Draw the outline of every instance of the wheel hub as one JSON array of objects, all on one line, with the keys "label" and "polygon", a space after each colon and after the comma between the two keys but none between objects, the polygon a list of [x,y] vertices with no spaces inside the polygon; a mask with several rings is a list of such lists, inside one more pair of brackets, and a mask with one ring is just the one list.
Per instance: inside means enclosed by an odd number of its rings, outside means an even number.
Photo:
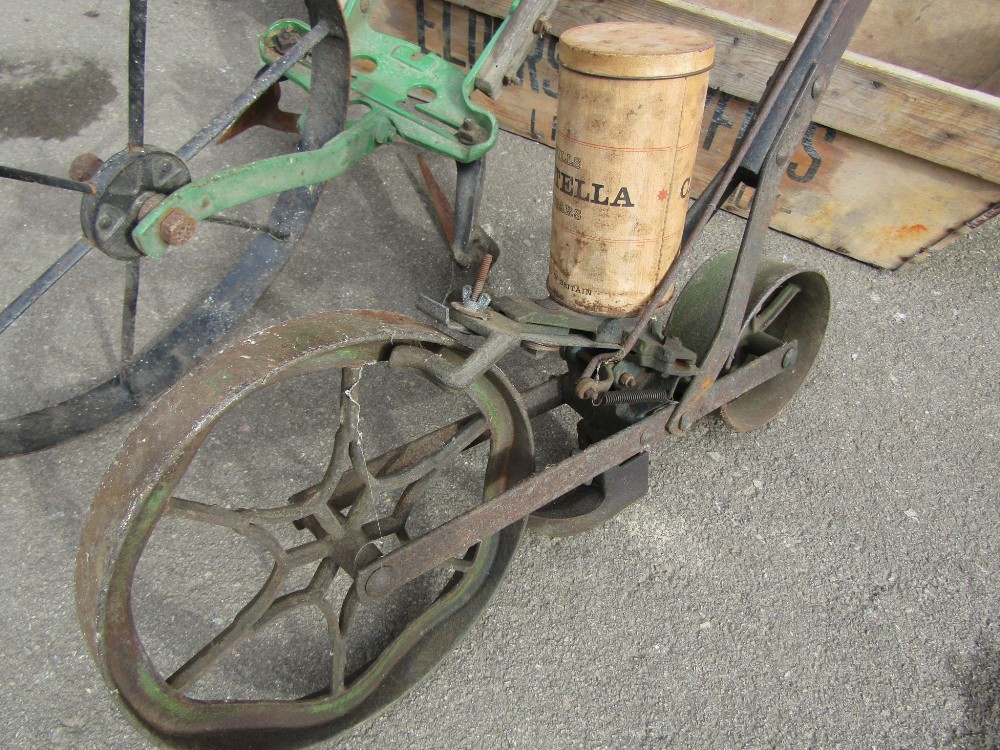
[{"label": "wheel hub", "polygon": [[172,153],[148,145],[141,151],[123,150],[103,163],[93,177],[96,192],[95,196],[86,196],[81,203],[81,222],[83,233],[92,244],[110,257],[120,260],[132,260],[143,255],[132,240],[131,233],[141,216],[143,208],[154,198],[166,195],[191,182],[191,176],[186,164]]}]

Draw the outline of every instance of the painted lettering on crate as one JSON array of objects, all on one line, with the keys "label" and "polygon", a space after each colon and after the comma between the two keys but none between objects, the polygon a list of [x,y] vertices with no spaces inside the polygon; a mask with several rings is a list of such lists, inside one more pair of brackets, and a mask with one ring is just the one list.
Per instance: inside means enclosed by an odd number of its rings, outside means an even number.
[{"label": "painted lettering on crate", "polygon": [[802,146],[810,160],[808,166],[801,165],[796,161],[790,161],[787,168],[787,176],[797,182],[805,183],[810,181],[814,178],[822,163],[822,158],[815,146],[815,136],[820,126],[824,129],[823,142],[832,143],[838,132],[830,128],[811,123],[802,140]]},{"label": "painted lettering on crate", "polygon": [[[822,166],[823,158],[816,145],[816,134],[821,127],[824,132],[821,141],[832,144],[838,132],[831,128],[813,123],[809,126],[802,140],[802,148],[808,158],[808,162],[793,159],[788,165],[786,172],[788,177],[796,182],[805,183],[812,181]],[[734,98],[722,91],[710,89],[706,99],[706,110],[710,110],[711,114],[707,119],[707,124],[703,126],[704,136],[702,143],[702,150],[710,150],[718,137],[721,129],[731,130],[737,127],[730,106]],[[734,140],[738,140],[744,136],[751,123],[756,108],[756,104],[749,104],[740,116],[740,122]],[[734,198],[734,203],[740,204],[739,200]]]},{"label": "painted lettering on crate", "polygon": [[[424,0],[416,0],[415,7],[418,44],[424,52],[434,52],[458,67],[465,69],[474,64],[501,24],[501,19],[456,6],[448,2],[428,3]],[[557,39],[548,35],[537,38],[534,50],[528,55],[518,71],[521,87],[526,80],[530,90],[557,99],[556,79],[539,74],[544,62],[554,71],[558,71],[557,48]],[[458,56],[456,51],[463,43],[455,29],[463,25],[459,19],[461,14],[466,14],[465,60]],[[439,30],[442,42],[439,50],[428,45],[428,29]],[[429,8],[438,8],[438,14],[428,12]]]},{"label": "painted lettering on crate", "polygon": [[[437,9],[438,13],[428,13],[428,4],[423,0],[416,0],[414,5],[416,17],[417,43],[424,52],[437,54],[452,64],[464,69],[475,63],[482,50],[495,33],[502,20],[459,7],[457,12],[466,14],[466,41],[465,48],[466,59],[457,56],[453,50],[461,46],[461,40],[456,39],[454,18],[456,9],[451,3],[431,2],[429,7]],[[439,48],[435,45],[428,44],[428,29],[440,31],[441,44]]]},{"label": "painted lettering on crate", "polygon": [[[542,141],[548,140],[549,141],[556,141],[557,123],[557,117],[554,115],[548,116],[551,121],[551,130],[547,133],[541,132],[536,128],[536,124],[539,114],[536,108],[532,108],[530,115],[530,131],[534,139]],[[541,113],[541,117],[546,117],[546,113]]]}]

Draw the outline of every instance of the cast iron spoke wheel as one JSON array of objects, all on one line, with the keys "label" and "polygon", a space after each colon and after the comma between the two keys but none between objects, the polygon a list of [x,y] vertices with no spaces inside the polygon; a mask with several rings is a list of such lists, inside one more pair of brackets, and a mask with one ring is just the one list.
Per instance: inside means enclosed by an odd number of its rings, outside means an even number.
[{"label": "cast iron spoke wheel", "polygon": [[[42,361],[38,340],[68,318],[91,315],[86,301],[77,309],[64,309],[66,288],[73,285],[85,256],[107,256],[88,259],[108,265],[100,284],[123,289],[115,319],[94,325],[105,334],[108,359],[102,374],[87,373],[83,383],[69,388],[72,395],[49,395],[0,419],[0,458],[43,449],[93,430],[144,404],[168,387],[250,310],[284,266],[317,206],[322,185],[284,191],[271,205],[248,210],[256,216],[224,215],[212,216],[191,243],[176,251],[190,255],[221,244],[218,231],[241,253],[214,287],[192,282],[197,298],[171,302],[174,309],[143,335],[140,317],[148,310],[145,279],[163,279],[162,271],[146,264],[171,264],[171,258],[145,260],[132,241],[131,233],[138,222],[162,198],[191,181],[190,163],[198,153],[235,123],[243,111],[265,94],[272,101],[282,73],[279,64],[290,65],[292,55],[311,65],[313,85],[308,97],[299,150],[317,149],[340,131],[345,119],[349,82],[349,52],[343,15],[337,0],[305,0],[311,25],[326,24],[309,40],[308,59],[298,48],[258,75],[244,93],[174,152],[149,144],[146,138],[146,0],[129,1],[128,62],[128,146],[105,161],[86,153],[73,162],[70,179],[0,166],[0,176],[25,182],[84,193],[79,217],[84,236],[0,310],[0,329],[4,344],[21,336],[3,356],[26,360],[17,367],[21,382],[33,381],[32,367],[75,371],[90,353],[62,352],[60,362]],[[58,288],[60,301],[32,307]],[[25,356],[28,349],[40,354],[37,366]],[[190,226],[176,226],[178,236],[190,231]]]},{"label": "cast iron spoke wheel", "polygon": [[158,734],[184,744],[271,747],[293,745],[340,733],[387,707],[424,676],[457,644],[491,597],[515,550],[525,524],[517,522],[380,600],[360,600],[354,582],[358,569],[523,479],[533,468],[531,426],[518,393],[498,370],[489,371],[460,392],[443,390],[431,376],[442,360],[459,365],[467,355],[446,335],[396,314],[354,311],[322,314],[277,325],[199,365],[161,397],[132,434],[106,476],[85,527],[77,567],[77,609],[87,640],[109,683],[136,717]]}]

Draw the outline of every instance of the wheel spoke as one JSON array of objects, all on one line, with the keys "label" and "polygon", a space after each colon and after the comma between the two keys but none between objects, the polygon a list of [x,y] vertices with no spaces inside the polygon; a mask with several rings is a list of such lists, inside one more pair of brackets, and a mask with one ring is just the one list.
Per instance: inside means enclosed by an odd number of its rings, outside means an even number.
[{"label": "wheel spoke", "polygon": [[372,541],[394,535],[404,544],[411,540],[406,529],[406,524],[415,504],[423,495],[426,487],[437,473],[437,469],[433,469],[404,489],[396,503],[390,515],[362,525],[362,530]]},{"label": "wheel spoke", "polygon": [[[321,590],[317,594],[312,583],[304,590],[292,593],[278,599],[261,619],[257,630],[262,629],[283,614],[297,607],[315,606],[319,610],[326,622],[327,635],[330,645],[330,686],[326,694],[336,697],[345,691],[347,659],[347,645],[340,628],[338,612],[331,604],[323,599]],[[325,560],[317,570],[318,574],[330,560]],[[332,577],[326,584],[332,583]],[[318,696],[324,692],[319,690]],[[336,571],[335,567],[331,570]]]},{"label": "wheel spoke", "polygon": [[245,91],[235,98],[233,102],[176,152],[181,159],[188,161],[226,130],[267,90],[278,82],[284,74],[329,33],[329,28],[325,22],[319,22],[285,54],[262,71]]},{"label": "wheel spoke", "polygon": [[36,301],[91,250],[92,246],[85,240],[81,239],[74,245],[0,313],[0,333],[5,330]]},{"label": "wheel spoke", "polygon": [[276,537],[251,520],[249,513],[229,509],[172,496],[169,502],[168,511],[189,520],[216,526],[223,526],[262,546],[277,560],[284,554],[284,548]]},{"label": "wheel spoke", "polygon": [[436,475],[437,471],[433,470],[423,476],[404,490],[401,494],[393,510],[392,516],[398,519],[405,524],[409,517],[417,500],[423,495],[424,490],[432,478]]},{"label": "wheel spoke", "polygon": [[281,241],[287,240],[290,236],[287,230],[260,224],[235,217],[228,217],[220,214],[208,217],[204,221],[210,222],[243,229],[265,233],[275,239]]},{"label": "wheel spoke", "polygon": [[461,572],[463,573],[469,571],[474,566],[476,561],[464,558],[456,557],[452,557],[443,563],[457,572]]},{"label": "wheel spoke", "polygon": [[312,578],[306,588],[310,592],[315,593],[321,596],[327,591],[339,569],[335,562],[330,558],[326,558],[319,565],[314,573]]},{"label": "wheel spoke", "polygon": [[[366,461],[368,470],[384,488],[397,489],[407,484],[404,478],[409,477],[415,488],[420,486],[420,480],[431,478],[436,467],[444,463],[438,452],[429,464],[425,462],[429,453],[441,451],[449,445],[471,447],[479,442],[486,431],[485,423],[481,415],[476,414],[458,420]],[[365,488],[365,484],[349,464],[348,457],[342,455],[336,468],[327,470],[326,482],[336,481],[335,488],[327,502],[334,511],[344,511],[356,502],[358,496]],[[289,499],[289,506],[299,511],[283,508],[259,512],[264,513],[282,512],[287,514],[286,520],[295,520],[315,510],[319,504],[316,499],[324,482],[294,493]],[[392,515],[400,518],[401,506],[410,489],[403,493]],[[471,438],[457,436],[467,431],[470,435],[475,432],[479,436]],[[418,471],[413,468],[423,462],[423,468]],[[301,511],[307,502],[309,511]],[[387,473],[392,468],[397,469],[395,473]]]},{"label": "wheel spoke", "polygon": [[756,315],[751,325],[753,332],[762,332],[769,328],[801,291],[797,285],[789,283],[781,290],[767,306]]},{"label": "wheel spoke", "polygon": [[167,678],[166,682],[174,688],[180,690],[187,689],[236,646],[254,634],[260,622],[275,603],[285,579],[285,574],[277,562],[265,583],[249,603],[240,611],[229,625],[175,672]]},{"label": "wheel spoke", "polygon": [[480,416],[473,419],[454,437],[438,450],[405,470],[392,474],[383,475],[377,478],[378,483],[387,489],[398,489],[412,484],[422,477],[434,471],[437,467],[451,462],[461,453],[477,441],[486,429],[486,420]]},{"label": "wheel spoke", "polygon": [[20,181],[27,182],[79,192],[89,195],[96,195],[96,188],[90,183],[30,171],[6,166],[0,166],[0,177]]},{"label": "wheel spoke", "polygon": [[[327,557],[331,546],[327,540],[316,540],[285,550],[274,536],[257,526],[246,521],[244,514],[184,499],[173,497],[170,502],[170,510],[186,518],[208,524],[225,526],[235,533],[255,541],[271,555],[273,562],[272,570],[262,587],[234,618],[231,623],[167,679],[168,684],[179,690],[187,689],[237,646],[286,612],[296,607],[311,604],[323,607],[321,600],[322,594],[336,572],[336,567]],[[321,562],[307,588],[278,597],[291,568],[308,565],[317,562]]]},{"label": "wheel spoke", "polygon": [[372,542],[394,535],[405,535],[405,531],[404,527],[405,521],[392,516],[383,516],[362,525],[362,531]]},{"label": "wheel spoke", "polygon": [[339,631],[344,634],[350,628],[355,615],[360,607],[360,600],[357,594],[356,584],[351,586],[344,598],[341,607],[339,617]]},{"label": "wheel spoke", "polygon": [[126,276],[123,300],[121,339],[121,347],[119,367],[120,379],[122,383],[128,385],[130,379],[131,367],[134,358],[135,346],[135,334],[140,275],[140,261],[138,257],[126,263]]},{"label": "wheel spoke", "polygon": [[130,0],[129,18],[128,103],[128,144],[130,149],[136,150],[141,148],[144,143],[145,56],[147,17],[147,0]]},{"label": "wheel spoke", "polygon": [[346,515],[348,522],[358,519],[358,514],[367,511],[377,521],[378,513],[379,499],[383,497],[385,490],[371,474],[367,465],[362,448],[359,441],[351,444],[350,452],[354,471],[366,488],[349,508]]},{"label": "wheel spoke", "polygon": [[341,382],[339,390],[340,408],[340,415],[334,438],[331,456],[322,479],[318,485],[311,500],[314,506],[328,503],[338,489],[342,478],[352,468],[351,453],[351,446],[360,441],[360,404],[353,396],[353,390],[361,379],[361,368],[342,368],[341,373]]}]

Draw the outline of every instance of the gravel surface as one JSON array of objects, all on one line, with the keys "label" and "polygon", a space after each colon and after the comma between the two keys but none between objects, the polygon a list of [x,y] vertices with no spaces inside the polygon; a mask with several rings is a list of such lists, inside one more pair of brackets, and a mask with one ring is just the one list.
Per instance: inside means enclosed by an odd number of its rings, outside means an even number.
[{"label": "gravel surface", "polygon": [[[835,301],[826,341],[810,378],[787,409],[765,429],[739,436],[714,417],[703,419],[688,436],[653,448],[648,496],[594,532],[557,541],[527,534],[492,602],[464,642],[428,678],[382,716],[319,748],[370,748],[944,748],[983,750],[1000,747],[1000,527],[1000,397],[993,373],[1000,369],[996,267],[1000,225],[996,221],[927,260],[890,274],[771,232],[766,253],[825,272]],[[0,726],[1,747],[146,748],[154,745],[107,691],[80,635],[74,604],[74,563],[80,530],[101,477],[137,418],[132,417],[53,450],[1,462],[0,682],[7,696]],[[333,183],[289,265],[231,341],[282,320],[323,310],[370,307],[412,314],[417,293],[440,296],[450,283],[450,264],[423,198],[413,148],[394,145]],[[110,155],[124,140],[124,52],[120,4],[96,0],[84,8],[14,0],[7,17],[23,30],[2,53],[0,90],[6,103],[0,123],[3,162],[60,174],[74,155],[87,150]],[[176,3],[156,5],[154,23],[170,12],[177,38],[151,35],[152,50],[150,140],[169,148],[182,142],[199,113],[238,92],[242,71],[255,69],[253,33],[277,14],[265,2],[216,2],[181,13]],[[101,376],[116,348],[117,265],[104,257],[89,260],[60,285],[60,296],[0,350],[1,402],[5,416]],[[491,157],[482,217],[505,254],[492,278],[499,294],[542,296],[547,256],[552,151],[505,134]],[[4,299],[11,297],[74,240],[75,197],[0,184]],[[156,302],[139,324],[142,341],[154,336],[233,257],[221,241],[203,254],[179,252],[144,281]],[[292,468],[325,427],[321,418],[273,424],[253,437]],[[686,276],[713,251],[737,246],[743,221],[720,214],[683,269]],[[572,444],[573,420],[551,417],[537,426],[540,463],[552,462]],[[249,481],[236,470],[268,465],[236,449],[217,470],[218,491],[237,493]],[[522,387],[558,368],[513,354],[503,368]],[[288,144],[279,134],[247,134],[224,157]],[[418,426],[437,417],[430,401],[397,405],[399,422]],[[196,602],[176,602],[153,611],[162,625],[191,616]],[[182,44],[198,33],[208,37],[191,48],[212,56],[210,79]],[[304,657],[293,648],[266,669],[295,671]],[[315,403],[305,385],[281,396],[309,411]],[[224,556],[205,566],[220,591],[227,581]],[[58,41],[50,57],[35,37],[45,29]],[[55,138],[32,129],[39,119],[53,121]],[[168,573],[201,574],[195,559]],[[444,182],[451,178],[445,161],[432,162]],[[192,94],[191,81],[208,86],[208,94]]]}]

